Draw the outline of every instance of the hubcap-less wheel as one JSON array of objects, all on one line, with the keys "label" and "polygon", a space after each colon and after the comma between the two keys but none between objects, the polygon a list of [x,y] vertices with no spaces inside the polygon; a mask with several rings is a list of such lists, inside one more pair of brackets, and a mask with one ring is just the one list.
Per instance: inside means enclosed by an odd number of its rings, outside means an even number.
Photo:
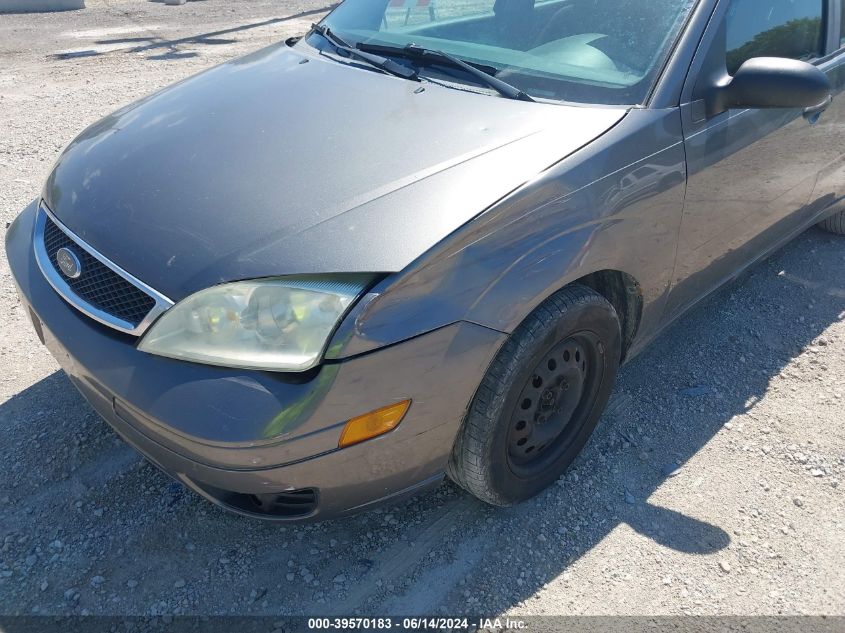
[{"label": "hubcap-less wheel", "polygon": [[506,340],[487,369],[456,438],[448,467],[449,477],[477,497],[496,506],[507,506],[529,499],[557,480],[571,464],[588,440],[610,395],[622,354],[621,328],[616,310],[606,299],[587,287],[575,284],[556,292],[528,315]]},{"label": "hubcap-less wheel", "polygon": [[531,476],[544,469],[569,447],[578,436],[587,419],[603,367],[602,355],[598,353],[600,343],[594,334],[586,332],[572,335],[554,346],[536,367],[523,388],[512,415],[508,439],[508,463],[516,476]]}]

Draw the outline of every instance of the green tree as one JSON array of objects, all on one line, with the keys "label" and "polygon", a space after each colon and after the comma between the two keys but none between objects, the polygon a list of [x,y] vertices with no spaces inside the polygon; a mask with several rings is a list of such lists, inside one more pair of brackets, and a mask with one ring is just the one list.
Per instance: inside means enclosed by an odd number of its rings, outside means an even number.
[{"label": "green tree", "polygon": [[793,20],[785,24],[760,33],[742,46],[727,52],[727,65],[730,73],[734,74],[746,60],[757,57],[784,57],[796,59],[806,59],[818,54],[821,49],[822,39],[822,18],[803,18]]}]

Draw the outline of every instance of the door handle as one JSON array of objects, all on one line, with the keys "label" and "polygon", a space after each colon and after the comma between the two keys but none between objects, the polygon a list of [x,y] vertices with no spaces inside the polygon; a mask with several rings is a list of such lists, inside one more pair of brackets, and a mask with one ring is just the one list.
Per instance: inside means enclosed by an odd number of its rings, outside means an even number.
[{"label": "door handle", "polygon": [[818,105],[810,107],[804,109],[803,115],[806,120],[812,124],[817,123],[823,113],[830,107],[833,102],[833,96],[829,95],[825,101]]}]

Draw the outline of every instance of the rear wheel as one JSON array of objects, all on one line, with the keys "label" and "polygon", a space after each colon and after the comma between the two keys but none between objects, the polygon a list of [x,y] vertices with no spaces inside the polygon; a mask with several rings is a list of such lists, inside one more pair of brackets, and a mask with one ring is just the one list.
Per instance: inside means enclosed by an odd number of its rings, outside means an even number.
[{"label": "rear wheel", "polygon": [[621,357],[621,338],[619,320],[613,306],[605,299],[585,286],[573,285],[555,294],[534,311],[514,332],[500,351],[483,379],[456,440],[449,466],[450,477],[459,485],[483,501],[500,506],[513,505],[534,496],[556,480],[572,463],[591,435],[612,390]]},{"label": "rear wheel", "polygon": [[845,235],[845,210],[842,210],[819,223],[819,227],[831,233],[839,235]]}]

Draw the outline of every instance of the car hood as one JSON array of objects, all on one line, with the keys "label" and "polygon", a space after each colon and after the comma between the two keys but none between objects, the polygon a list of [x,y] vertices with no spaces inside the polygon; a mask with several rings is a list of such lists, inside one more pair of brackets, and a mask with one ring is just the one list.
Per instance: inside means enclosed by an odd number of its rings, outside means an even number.
[{"label": "car hood", "polygon": [[88,128],[63,152],[44,189],[45,202],[62,222],[108,258],[175,301],[220,282],[279,275],[352,272],[389,272],[401,270],[455,230],[548,167],[607,131],[625,115],[625,110],[520,102],[432,84],[404,80],[324,57],[307,47],[290,48],[282,43],[206,71],[117,112]]}]

